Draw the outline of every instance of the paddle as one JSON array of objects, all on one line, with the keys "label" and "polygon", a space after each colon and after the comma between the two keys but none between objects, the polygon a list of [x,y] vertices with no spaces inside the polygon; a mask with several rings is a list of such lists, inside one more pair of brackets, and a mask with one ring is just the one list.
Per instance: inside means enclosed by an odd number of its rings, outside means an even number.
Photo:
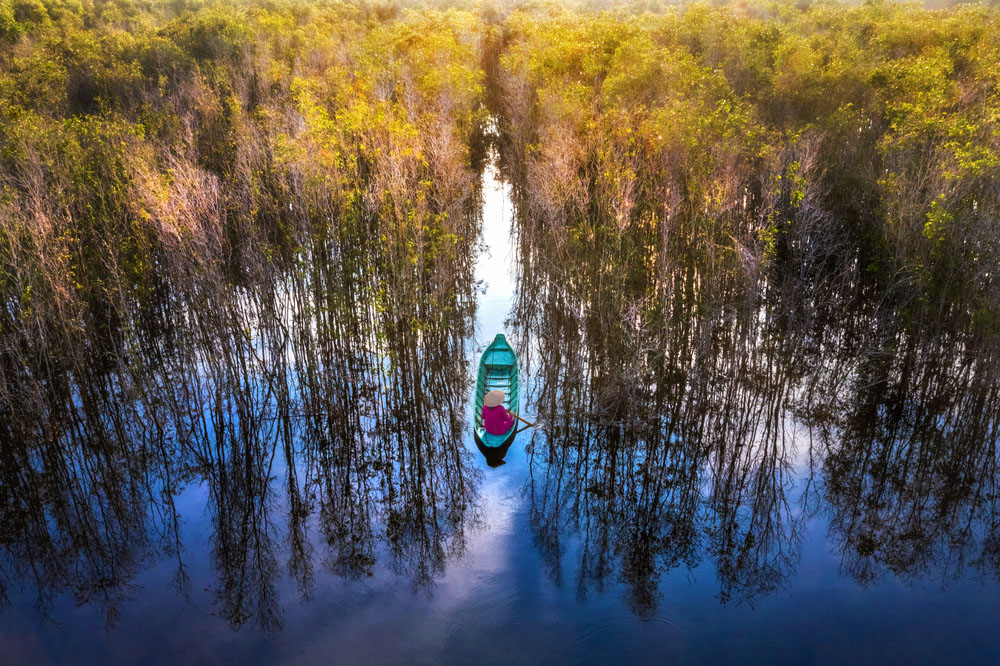
[{"label": "paddle", "polygon": [[529,426],[534,427],[538,427],[537,424],[528,421],[523,418],[518,414],[515,414],[516,418],[524,423]]}]

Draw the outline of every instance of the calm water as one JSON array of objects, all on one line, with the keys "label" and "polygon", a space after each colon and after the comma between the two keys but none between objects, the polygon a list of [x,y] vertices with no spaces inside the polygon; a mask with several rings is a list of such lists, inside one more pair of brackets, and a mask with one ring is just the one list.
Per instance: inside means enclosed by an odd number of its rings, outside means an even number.
[{"label": "calm water", "polygon": [[[187,663],[541,664],[578,663],[691,664],[727,663],[994,664],[1000,647],[1000,496],[997,491],[997,356],[956,336],[909,337],[865,321],[790,326],[771,306],[752,311],[684,299],[691,285],[678,284],[669,326],[653,335],[641,308],[627,321],[602,329],[550,268],[556,260],[514,231],[512,202],[490,172],[484,186],[483,248],[474,267],[457,267],[440,329],[409,335],[399,313],[366,306],[366,283],[349,272],[287,284],[235,306],[260,333],[216,352],[196,333],[180,334],[172,353],[135,362],[149,368],[90,393],[85,380],[43,411],[57,424],[32,441],[28,425],[5,428],[0,573],[9,604],[0,617],[4,664]],[[519,435],[500,467],[487,466],[469,433],[469,399],[477,355],[499,330],[517,343],[527,388],[523,412],[540,425]],[[349,282],[351,297],[331,298]]]}]

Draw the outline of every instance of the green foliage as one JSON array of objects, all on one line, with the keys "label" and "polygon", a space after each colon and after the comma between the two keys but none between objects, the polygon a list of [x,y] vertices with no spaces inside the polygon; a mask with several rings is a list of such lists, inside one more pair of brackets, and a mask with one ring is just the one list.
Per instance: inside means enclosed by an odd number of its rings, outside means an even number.
[{"label": "green foliage", "polygon": [[[268,274],[339,238],[377,243],[376,269],[401,285],[434,284],[434,274],[454,263],[474,234],[475,171],[481,164],[487,127],[496,121],[505,163],[526,206],[522,222],[545,232],[561,252],[601,251],[580,264],[620,269],[601,278],[643,298],[665,288],[655,271],[697,261],[725,271],[818,285],[838,271],[856,271],[850,283],[913,303],[953,298],[967,314],[998,303],[991,283],[999,264],[995,247],[1000,161],[1000,24],[996,10],[981,5],[934,11],[897,3],[648,4],[610,11],[536,3],[511,8],[505,17],[494,7],[465,9],[321,2],[215,0],[161,4],[119,0],[17,0],[0,4],[0,184],[4,192],[2,261],[17,278],[3,285],[14,301],[29,282],[36,295],[51,290],[124,305],[147,292],[165,270]],[[63,266],[71,272],[62,287],[39,285],[39,276]],[[22,270],[28,245],[45,270]]]},{"label": "green foliage", "polygon": [[75,336],[96,334],[112,344],[119,329],[153,329],[167,298],[197,309],[208,293],[232,291],[250,283],[271,284],[289,270],[322,281],[360,281],[390,300],[400,293],[423,293],[442,308],[400,314],[418,330],[437,328],[456,295],[442,276],[466,266],[475,234],[476,170],[471,145],[482,145],[487,113],[483,105],[482,20],[467,11],[415,9],[387,13],[338,1],[249,3],[238,1],[149,3],[130,0],[17,0],[0,6],[0,113],[0,295],[8,305],[0,321],[5,350],[41,328],[49,329],[47,354],[73,353]]},{"label": "green foliage", "polygon": [[[707,265],[716,273],[767,270],[770,281],[795,281],[805,288],[833,281],[927,306],[928,313],[945,306],[968,317],[984,302],[1000,302],[989,286],[1000,263],[992,238],[997,235],[1000,119],[1000,13],[981,5],[932,12],[912,4],[882,2],[859,5],[823,2],[801,5],[778,3],[662,6],[644,16],[529,6],[508,16],[501,61],[506,89],[497,108],[532,220],[557,243],[580,236],[572,230],[586,227],[586,238],[604,238],[602,230],[613,230],[622,240],[607,240],[602,261],[629,271],[644,260],[625,246],[650,247],[660,266]],[[664,289],[650,278],[649,290]]]}]

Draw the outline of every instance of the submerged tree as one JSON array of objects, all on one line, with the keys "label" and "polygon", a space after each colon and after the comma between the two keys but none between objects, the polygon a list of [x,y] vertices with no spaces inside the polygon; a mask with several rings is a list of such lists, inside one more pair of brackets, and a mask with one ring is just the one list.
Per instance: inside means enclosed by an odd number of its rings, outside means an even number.
[{"label": "submerged tree", "polygon": [[110,616],[141,564],[162,547],[177,557],[179,583],[186,578],[175,497],[183,488],[204,484],[213,527],[211,555],[218,574],[216,604],[230,623],[278,626],[276,583],[283,553],[302,594],[311,594],[316,554],[308,531],[316,524],[330,546],[321,555],[341,575],[369,572],[380,553],[423,588],[440,575],[447,553],[463,549],[463,528],[473,506],[474,478],[457,437],[468,373],[461,350],[475,310],[470,262],[478,231],[483,125],[480,21],[467,12],[424,10],[384,16],[341,3],[211,3],[195,7],[105,2],[92,7],[56,2],[3,14],[0,68],[0,350],[4,579],[32,574],[42,600],[69,587],[83,600],[105,597]]},{"label": "submerged tree", "polygon": [[[992,561],[993,405],[983,392],[995,370],[997,291],[997,14],[981,6],[932,13],[914,6],[878,3],[861,6],[679,6],[640,16],[545,6],[514,9],[503,23],[488,71],[498,91],[488,97],[498,121],[501,160],[515,190],[521,271],[515,311],[522,354],[540,378],[532,397],[547,427],[535,445],[530,491],[537,539],[555,580],[562,580],[563,541],[578,532],[581,588],[616,572],[627,582],[637,608],[650,610],[661,573],[707,556],[717,568],[721,598],[749,599],[776,589],[793,569],[802,522],[815,510],[832,510],[847,569],[863,580],[881,563],[902,575],[916,575],[932,561],[951,571]],[[933,505],[966,527],[957,534],[915,504],[940,495]],[[803,479],[806,498],[788,497],[796,477]],[[904,403],[885,404],[896,381]]]},{"label": "submerged tree", "polygon": [[[775,590],[794,565],[803,519],[823,507],[850,574],[865,582],[888,570],[910,577],[939,565],[956,575],[970,563],[994,575],[1000,560],[995,515],[995,402],[1000,151],[1000,32],[996,10],[974,5],[934,12],[903,4],[644,5],[607,11],[539,5],[439,9],[329,2],[15,2],[0,5],[0,595],[12,578],[33,578],[43,606],[59,590],[104,603],[110,620],[142,565],[162,551],[177,559],[177,584],[187,581],[176,496],[186,488],[204,487],[212,520],[217,607],[235,625],[277,626],[279,568],[286,566],[304,596],[311,594],[318,560],[344,577],[369,576],[381,555],[423,589],[464,546],[464,528],[475,512],[475,480],[461,443],[468,381],[464,347],[475,313],[474,252],[479,232],[479,177],[491,141],[515,195],[520,265],[514,322],[546,428],[532,452],[531,521],[548,569],[559,580],[568,531],[580,535],[579,594],[617,573],[638,613],[651,613],[663,572],[711,560],[724,598],[750,599]],[[818,483],[802,505],[788,495],[796,474]]]}]

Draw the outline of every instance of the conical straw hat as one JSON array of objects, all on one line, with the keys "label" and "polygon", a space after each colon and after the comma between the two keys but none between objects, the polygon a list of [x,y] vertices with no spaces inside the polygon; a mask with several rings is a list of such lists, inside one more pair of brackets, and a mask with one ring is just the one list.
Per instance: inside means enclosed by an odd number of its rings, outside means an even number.
[{"label": "conical straw hat", "polygon": [[486,407],[492,408],[502,404],[505,397],[503,391],[498,390],[494,390],[487,393],[484,399],[484,403]]}]

